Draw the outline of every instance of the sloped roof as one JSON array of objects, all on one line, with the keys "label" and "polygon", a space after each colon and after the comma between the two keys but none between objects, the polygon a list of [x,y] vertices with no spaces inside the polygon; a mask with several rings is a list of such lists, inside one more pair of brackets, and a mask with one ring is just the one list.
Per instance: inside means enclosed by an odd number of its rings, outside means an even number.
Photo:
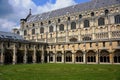
[{"label": "sloped roof", "polygon": [[48,12],[40,14],[34,15],[32,15],[27,18],[27,22],[31,22],[36,21],[45,20],[50,18],[57,17],[68,14],[69,12],[69,14],[77,12],[81,12],[84,11],[97,9],[103,7],[107,7],[111,5],[120,4],[120,0],[92,0],[88,2],[75,5],[60,9],[55,10]]},{"label": "sloped roof", "polygon": [[4,32],[0,31],[0,39],[8,39],[12,40],[10,39],[17,40],[24,40],[20,35],[13,33],[8,32]]}]

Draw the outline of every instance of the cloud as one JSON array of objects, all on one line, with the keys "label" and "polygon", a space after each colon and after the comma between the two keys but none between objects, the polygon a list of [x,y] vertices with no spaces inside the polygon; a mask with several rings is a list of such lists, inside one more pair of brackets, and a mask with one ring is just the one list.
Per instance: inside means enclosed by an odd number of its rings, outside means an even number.
[{"label": "cloud", "polygon": [[2,30],[7,31],[12,30],[13,27],[16,27],[17,29],[17,24],[15,22],[9,21],[6,19],[1,19],[0,17],[0,21],[1,27],[0,28],[1,32]]},{"label": "cloud", "polygon": [[12,28],[20,25],[19,22],[20,24],[20,19],[23,18],[24,18],[28,15],[28,11],[31,7],[32,11],[32,14],[38,14],[49,11],[65,7],[75,4],[76,4],[74,0],[56,0],[55,3],[51,3],[51,1],[49,0],[48,1],[47,3],[41,6],[40,5],[36,5],[32,0],[10,0],[4,1],[6,0],[1,0],[0,3],[1,4],[2,2],[2,8],[1,7],[0,10],[2,9],[2,15],[1,13],[0,16],[2,16],[0,19],[0,30],[7,31],[11,31]]},{"label": "cloud", "polygon": [[14,13],[13,12],[12,6],[8,3],[8,0],[0,0],[0,17],[4,18],[6,14],[7,15]]}]

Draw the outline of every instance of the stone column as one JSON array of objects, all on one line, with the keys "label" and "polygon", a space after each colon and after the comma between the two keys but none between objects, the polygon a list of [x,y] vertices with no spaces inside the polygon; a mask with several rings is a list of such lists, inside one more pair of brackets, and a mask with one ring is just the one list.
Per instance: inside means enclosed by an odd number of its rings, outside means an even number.
[{"label": "stone column", "polygon": [[4,54],[3,56],[4,50],[4,46],[3,45],[4,43],[2,41],[1,46],[1,59],[0,57],[1,61],[0,59],[0,64],[4,64]]},{"label": "stone column", "polygon": [[13,64],[16,64],[17,60],[16,62],[16,55],[17,51],[16,44],[14,44],[13,49]]},{"label": "stone column", "polygon": [[75,63],[75,51],[73,51],[72,54],[72,63]]},{"label": "stone column", "polygon": [[62,63],[66,62],[64,60],[64,51],[62,51]]},{"label": "stone column", "polygon": [[86,59],[86,51],[84,51],[83,54],[83,61],[86,65],[87,64]]},{"label": "stone column", "polygon": [[49,63],[49,52],[48,50],[47,57],[47,63]]},{"label": "stone column", "polygon": [[97,49],[96,54],[96,64],[99,64],[99,53]]},{"label": "stone column", "polygon": [[41,62],[44,63],[44,46],[42,44],[42,53],[41,58]]},{"label": "stone column", "polygon": [[36,45],[34,45],[34,49],[33,56],[33,63],[36,63]]},{"label": "stone column", "polygon": [[24,53],[23,62],[25,65],[27,62],[27,46],[25,45]]},{"label": "stone column", "polygon": [[113,64],[113,51],[110,51],[110,56],[109,54],[110,58],[110,63]]}]

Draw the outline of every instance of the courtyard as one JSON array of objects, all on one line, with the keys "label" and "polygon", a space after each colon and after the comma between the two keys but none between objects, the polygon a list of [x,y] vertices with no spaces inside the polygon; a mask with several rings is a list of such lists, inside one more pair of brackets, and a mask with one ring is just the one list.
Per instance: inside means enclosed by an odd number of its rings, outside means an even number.
[{"label": "courtyard", "polygon": [[25,64],[9,65],[1,65],[0,68],[0,80],[120,80],[120,65],[114,64],[115,65],[109,64],[58,64],[50,63],[52,64],[48,63],[50,64]]}]

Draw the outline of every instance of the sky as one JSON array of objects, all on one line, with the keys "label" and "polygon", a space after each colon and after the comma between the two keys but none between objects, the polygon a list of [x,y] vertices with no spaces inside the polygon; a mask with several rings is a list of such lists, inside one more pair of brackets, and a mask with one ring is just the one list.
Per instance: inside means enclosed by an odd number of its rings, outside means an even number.
[{"label": "sky", "polygon": [[20,26],[20,19],[25,18],[26,18],[27,14],[28,16],[29,10],[30,8],[32,11],[32,15],[38,14],[46,12],[57,9],[62,8],[73,5],[86,2],[91,1],[89,0],[0,0],[0,31],[11,32],[13,28],[19,28]]}]

